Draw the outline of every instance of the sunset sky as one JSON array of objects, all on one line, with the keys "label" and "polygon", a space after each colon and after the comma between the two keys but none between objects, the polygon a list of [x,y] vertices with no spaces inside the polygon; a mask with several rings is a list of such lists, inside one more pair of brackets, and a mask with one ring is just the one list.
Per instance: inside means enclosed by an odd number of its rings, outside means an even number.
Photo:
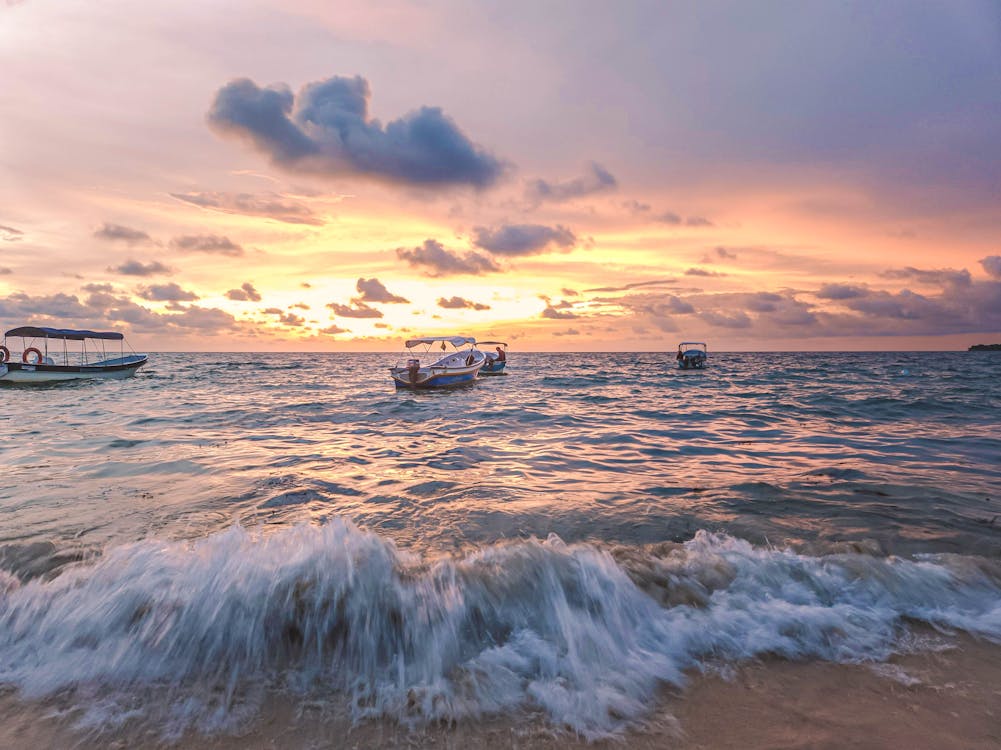
[{"label": "sunset sky", "polygon": [[264,0],[151,3],[112,0],[0,0],[0,323],[122,330],[137,350],[398,350],[409,335],[455,333],[508,340],[515,351],[670,349],[681,340],[706,340],[714,350],[952,349],[1001,340],[1001,6],[995,0],[934,2],[493,2]]}]

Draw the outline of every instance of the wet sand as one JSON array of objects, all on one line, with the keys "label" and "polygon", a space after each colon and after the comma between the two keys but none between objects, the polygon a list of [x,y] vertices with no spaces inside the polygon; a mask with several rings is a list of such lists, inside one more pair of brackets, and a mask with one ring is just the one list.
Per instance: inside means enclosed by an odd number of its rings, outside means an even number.
[{"label": "wet sand", "polygon": [[315,705],[303,707],[286,700],[273,700],[252,725],[233,735],[209,737],[191,734],[170,745],[154,731],[136,724],[98,735],[73,728],[69,716],[58,717],[56,701],[43,704],[22,701],[9,691],[0,697],[0,748],[95,748],[173,747],[179,750],[251,750],[335,748],[411,748],[416,750],[593,748],[677,748],[681,750],[721,749],[866,748],[1001,748],[1001,646],[963,637],[946,650],[904,655],[878,665],[838,665],[825,663],[761,660],[730,669],[728,675],[693,675],[684,691],[666,691],[645,728],[631,731],[617,740],[592,742],[560,731],[536,717],[499,718],[412,730],[393,722],[368,722],[355,726]]}]

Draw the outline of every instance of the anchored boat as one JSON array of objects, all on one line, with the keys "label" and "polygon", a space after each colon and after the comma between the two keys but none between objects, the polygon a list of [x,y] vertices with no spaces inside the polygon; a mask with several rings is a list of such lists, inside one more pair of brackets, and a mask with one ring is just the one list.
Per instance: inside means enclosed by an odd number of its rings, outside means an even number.
[{"label": "anchored boat", "polygon": [[480,375],[498,375],[503,373],[506,365],[506,353],[508,344],[504,342],[492,341],[484,341],[477,344],[482,347],[495,346],[496,353],[485,351],[486,360],[480,371]]},{"label": "anchored boat", "polygon": [[[406,341],[407,355],[406,364],[389,368],[396,387],[421,389],[446,387],[474,381],[486,360],[484,353],[476,348],[475,338],[460,336],[436,336],[418,338]],[[422,364],[422,358],[435,360],[428,364]]]},{"label": "anchored boat", "polygon": [[[102,332],[29,326],[23,326],[6,331],[0,350],[0,382],[37,383],[94,378],[117,379],[134,375],[138,369],[147,363],[147,355],[133,352],[127,356],[124,351],[125,343],[123,334],[115,332]],[[108,341],[120,342],[118,356],[112,351],[109,356],[107,345]],[[13,338],[19,338],[21,343],[20,353],[11,349],[8,343]],[[71,347],[67,342],[80,342]]]},{"label": "anchored boat", "polygon": [[683,342],[679,344],[676,358],[678,367],[685,370],[692,369],[700,369],[704,368],[707,360],[707,345],[702,342]]}]

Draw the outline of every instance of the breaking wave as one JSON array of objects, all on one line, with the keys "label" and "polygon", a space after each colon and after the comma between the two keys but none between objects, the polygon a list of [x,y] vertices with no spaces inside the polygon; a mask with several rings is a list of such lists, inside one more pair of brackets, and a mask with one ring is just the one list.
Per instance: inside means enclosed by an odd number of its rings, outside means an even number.
[{"label": "breaking wave", "polygon": [[63,695],[80,705],[93,695],[102,695],[102,715],[90,714],[91,723],[118,721],[126,711],[151,717],[166,704],[172,731],[221,729],[238,713],[247,719],[261,686],[322,695],[345,706],[354,718],[385,717],[415,723],[530,710],[591,739],[643,723],[660,686],[683,684],[683,670],[765,654],[850,662],[886,659],[900,644],[910,620],[1001,641],[1001,565],[995,560],[946,554],[908,559],[846,554],[812,557],[785,550],[758,548],[730,536],[699,532],[688,543],[611,549],[565,544],[557,538],[489,546],[460,558],[420,559],[343,519],[319,526],[303,525],[266,534],[237,527],[192,543],[149,540],[108,549],[97,561],[68,566],[54,579],[25,582],[0,572],[0,681],[18,688],[26,699]]}]

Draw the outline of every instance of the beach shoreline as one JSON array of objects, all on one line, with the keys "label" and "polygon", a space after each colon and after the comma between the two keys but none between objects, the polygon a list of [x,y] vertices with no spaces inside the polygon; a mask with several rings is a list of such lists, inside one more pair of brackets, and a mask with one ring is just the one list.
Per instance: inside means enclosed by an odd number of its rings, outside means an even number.
[{"label": "beach shoreline", "polygon": [[74,715],[55,701],[24,701],[11,691],[0,696],[0,745],[11,748],[71,747],[86,750],[94,748],[170,747],[179,750],[263,750],[277,748],[400,748],[447,750],[479,746],[482,750],[580,748],[607,749],[625,747],[649,750],[668,747],[680,750],[794,748],[990,748],[1001,747],[1001,645],[962,635],[935,649],[898,655],[883,663],[847,664],[765,658],[692,675],[683,690],[665,688],[642,728],[592,743],[534,715],[487,717],[481,720],[410,727],[388,719],[354,723],[323,704],[281,698],[269,699],[251,721],[231,734],[189,733],[178,739],[165,739],[158,728],[134,720],[101,733],[73,727]]}]

